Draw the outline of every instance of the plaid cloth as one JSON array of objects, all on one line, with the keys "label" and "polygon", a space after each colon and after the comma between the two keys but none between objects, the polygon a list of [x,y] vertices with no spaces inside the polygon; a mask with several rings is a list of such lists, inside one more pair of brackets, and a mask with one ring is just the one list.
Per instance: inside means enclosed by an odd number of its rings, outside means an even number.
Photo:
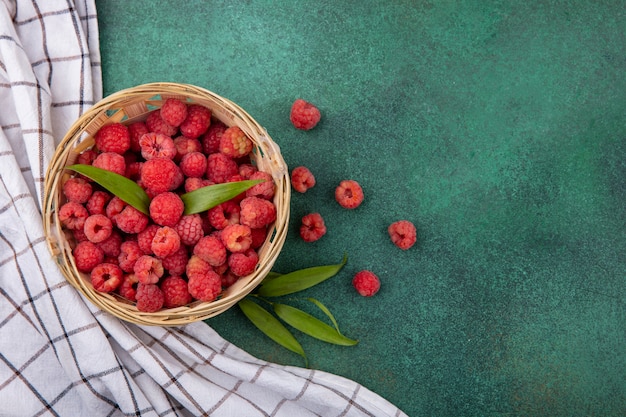
[{"label": "plaid cloth", "polygon": [[101,77],[95,0],[1,0],[0,6],[0,416],[135,416],[170,415],[193,416],[405,416],[395,406],[353,381],[315,370],[281,366],[256,359],[223,339],[203,322],[177,328],[144,327],[126,323],[98,310],[66,282],[49,253],[43,232],[40,212],[45,171],[57,143],[75,119],[101,97]]}]

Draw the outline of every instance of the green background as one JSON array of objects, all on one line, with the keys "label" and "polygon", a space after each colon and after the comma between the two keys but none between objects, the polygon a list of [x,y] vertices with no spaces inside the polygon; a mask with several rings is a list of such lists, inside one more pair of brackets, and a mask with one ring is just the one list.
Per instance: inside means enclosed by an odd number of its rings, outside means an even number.
[{"label": "green background", "polygon": [[[301,296],[314,296],[331,309],[345,334],[361,341],[355,348],[329,345],[296,333],[309,357],[311,367],[354,379],[398,406],[410,416],[625,416],[626,412],[626,15],[624,1],[139,1],[97,0],[104,94],[147,82],[168,81],[196,84],[232,100],[248,111],[280,146],[289,168],[304,164],[313,171],[318,184],[306,194],[292,193],[290,233],[273,270],[283,273],[310,266],[339,263],[345,251],[349,262],[336,277],[288,301],[317,315]],[[236,307],[207,322],[224,337],[258,358],[302,367],[302,358],[274,344],[254,328]],[[322,121],[312,131],[297,131],[289,122],[290,105],[298,97],[315,103],[322,111]],[[392,245],[385,229],[391,222],[407,218],[418,227],[418,244],[404,252]],[[334,200],[334,187],[347,177],[359,181],[365,192],[365,202],[355,210],[343,210]],[[300,217],[315,210],[325,217],[329,233],[316,243],[303,243],[297,233]],[[368,268],[381,277],[382,290],[373,298],[360,297],[351,286],[352,274]]]}]

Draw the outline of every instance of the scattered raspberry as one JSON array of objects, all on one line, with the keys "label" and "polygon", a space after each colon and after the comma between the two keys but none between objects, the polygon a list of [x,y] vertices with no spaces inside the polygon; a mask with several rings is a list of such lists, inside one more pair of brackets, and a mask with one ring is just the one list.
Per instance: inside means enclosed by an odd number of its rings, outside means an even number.
[{"label": "scattered raspberry", "polygon": [[128,240],[121,243],[120,248],[120,253],[118,256],[118,263],[120,267],[124,272],[129,273],[134,272],[134,266],[138,258],[145,254],[141,249],[137,241]]},{"label": "scattered raspberry", "polygon": [[199,139],[194,139],[188,138],[184,136],[180,136],[174,139],[174,145],[175,143],[177,153],[174,159],[179,162],[186,154],[193,152],[203,152],[202,145]]},{"label": "scattered raspberry", "polygon": [[180,126],[187,117],[187,107],[186,103],[179,99],[173,98],[168,98],[163,104],[160,110],[160,115],[163,120],[170,125],[176,127]]},{"label": "scattered raspberry", "polygon": [[164,192],[155,196],[150,202],[149,207],[150,218],[157,224],[163,226],[175,226],[182,216],[184,209],[184,203],[178,194],[171,192]]},{"label": "scattered raspberry", "polygon": [[136,302],[136,293],[138,282],[138,280],[134,274],[125,274],[122,279],[121,283],[117,290],[118,294],[124,298],[132,302]]},{"label": "scattered raspberry", "polygon": [[92,166],[113,172],[120,175],[124,176],[126,169],[126,164],[125,160],[123,156],[117,153],[109,152],[105,152],[98,155],[93,162]]},{"label": "scattered raspberry", "polygon": [[84,231],[86,236],[90,241],[94,243],[98,243],[103,241],[107,239],[111,234],[113,227],[111,220],[106,216],[102,214],[95,214],[91,215],[85,219],[84,227]]},{"label": "scattered raspberry", "polygon": [[90,198],[93,192],[93,188],[90,182],[81,177],[70,177],[63,185],[63,193],[68,201],[72,201],[77,203],[82,204],[86,203]]},{"label": "scattered raspberry", "polygon": [[188,286],[189,293],[196,299],[207,302],[213,301],[218,297],[221,292],[221,277],[212,269],[203,274],[195,274],[189,277]]},{"label": "scattered raspberry", "polygon": [[160,287],[164,295],[164,307],[169,308],[173,308],[183,306],[190,303],[193,299],[189,291],[187,281],[179,276],[173,275],[167,277],[161,282]]},{"label": "scattered raspberry", "polygon": [[183,245],[177,251],[170,255],[161,259],[163,267],[168,271],[170,275],[181,275],[185,273],[186,265],[189,259],[188,255],[187,250]]},{"label": "scattered raspberry", "polygon": [[321,116],[319,109],[312,104],[302,99],[296,99],[292,106],[290,114],[290,119],[295,128],[302,130],[309,130],[315,127],[320,120]]},{"label": "scattered raspberry", "polygon": [[89,215],[87,209],[81,204],[74,202],[67,202],[61,206],[59,210],[58,217],[62,224],[65,228],[70,230],[83,229],[85,221]]},{"label": "scattered raspberry", "polygon": [[219,266],[226,262],[227,254],[226,248],[222,241],[217,237],[210,235],[208,236],[203,236],[196,244],[193,249],[193,254],[206,262],[212,266]]},{"label": "scattered raspberry", "polygon": [[96,214],[107,214],[105,209],[112,197],[111,194],[104,191],[96,190],[92,194],[85,206],[91,215]]},{"label": "scattered raspberry", "polygon": [[111,260],[108,262],[119,264],[119,261],[117,259],[121,251],[121,244],[123,241],[122,235],[117,231],[113,229],[109,237],[101,242],[97,243],[97,246],[101,248],[106,257],[110,257],[115,259],[115,261]]},{"label": "scattered raspberry", "polygon": [[149,284],[153,284],[157,283],[164,273],[164,269],[161,260],[149,255],[143,255],[137,259],[133,268],[134,273],[140,283]]},{"label": "scattered raspberry", "polygon": [[245,252],[252,246],[252,236],[250,227],[239,224],[232,224],[224,228],[221,233],[220,237],[226,249],[232,252]]},{"label": "scattered raspberry", "polygon": [[257,167],[249,163],[243,163],[239,165],[238,172],[242,179],[250,179],[250,178],[254,173],[258,171]]},{"label": "scattered raspberry", "polygon": [[221,230],[230,224],[237,224],[240,220],[240,206],[232,201],[227,201],[208,210],[207,215],[208,220],[213,228]]},{"label": "scattered raspberry", "polygon": [[237,126],[231,126],[224,131],[221,137],[219,147],[220,152],[234,159],[243,157],[249,154],[253,148],[253,143],[243,131]]},{"label": "scattered raspberry", "polygon": [[130,205],[126,205],[119,214],[115,215],[115,221],[117,228],[126,233],[139,233],[147,227],[149,223],[149,217],[132,206]]},{"label": "scattered raspberry", "polygon": [[194,246],[204,235],[204,231],[202,225],[203,222],[200,214],[183,215],[174,227],[174,228],[180,237],[181,243],[187,246]]},{"label": "scattered raspberry", "polygon": [[93,268],[90,274],[92,284],[97,291],[108,293],[116,290],[122,281],[123,276],[123,272],[117,265],[110,263],[102,263]]},{"label": "scattered raspberry", "polygon": [[139,143],[142,157],[146,160],[157,158],[165,158],[174,159],[177,152],[174,140],[170,137],[160,133],[150,132],[140,137]]},{"label": "scattered raspberry", "polygon": [[145,122],[147,127],[150,132],[159,133],[172,137],[178,132],[178,128],[167,123],[161,116],[160,111],[152,111],[148,116]]},{"label": "scattered raspberry", "polygon": [[180,168],[186,177],[195,177],[199,178],[205,175],[207,168],[207,158],[203,153],[194,151],[186,154],[182,158],[180,164]]},{"label": "scattered raspberry", "polygon": [[142,135],[149,132],[147,125],[143,122],[139,121],[140,122],[135,122],[128,125],[128,128],[130,136],[130,150],[136,153],[141,153],[141,148],[139,144],[139,141]]},{"label": "scattered raspberry", "polygon": [[309,189],[316,185],[316,179],[312,173],[307,167],[303,166],[298,166],[292,170],[291,179],[291,185],[297,192],[304,193]]},{"label": "scattered raspberry", "polygon": [[157,230],[152,242],[151,247],[152,251],[156,257],[163,258],[173,254],[181,247],[180,238],[174,229],[168,226],[163,226]]},{"label": "scattered raspberry", "polygon": [[236,161],[221,153],[213,153],[208,156],[207,161],[207,168],[206,177],[210,180],[216,183],[224,183],[231,177],[238,174],[238,166]]},{"label": "scattered raspberry", "polygon": [[149,224],[145,229],[137,234],[137,241],[139,246],[143,253],[148,255],[153,254],[151,246],[152,246],[152,242],[157,231],[160,227],[155,224]]},{"label": "scattered raspberry", "polygon": [[276,206],[270,201],[256,197],[246,197],[240,204],[241,209],[240,214],[240,223],[254,229],[264,227],[270,224],[276,220]]},{"label": "scattered raspberry", "polygon": [[335,198],[338,203],[343,207],[347,209],[353,209],[359,206],[362,202],[364,198],[363,190],[360,185],[356,181],[352,180],[342,180],[335,190]]},{"label": "scattered raspberry", "polygon": [[104,255],[103,251],[90,241],[84,241],[77,244],[72,253],[75,261],[76,267],[80,272],[90,273],[96,266],[104,261]]},{"label": "scattered raspberry", "polygon": [[378,277],[372,272],[367,270],[363,270],[355,274],[353,278],[352,283],[357,292],[362,296],[366,297],[370,297],[374,295],[379,291],[380,287],[380,281]]},{"label": "scattered raspberry", "polygon": [[187,116],[180,126],[180,130],[183,135],[189,138],[195,139],[200,137],[204,133],[206,132],[210,125],[211,121],[211,111],[204,106],[191,104],[187,109]]},{"label": "scattered raspberry", "polygon": [[207,155],[219,152],[219,148],[222,136],[227,127],[224,123],[218,120],[213,120],[208,129],[200,138],[201,144],[202,142],[203,152]]},{"label": "scattered raspberry", "polygon": [[326,234],[327,230],[324,221],[322,217],[319,213],[311,213],[304,216],[301,220],[300,235],[302,239],[306,242],[312,242],[316,241]]},{"label": "scattered raspberry", "polygon": [[231,271],[236,275],[241,277],[253,273],[259,260],[258,253],[253,249],[249,249],[244,252],[233,253],[228,256],[228,265]]},{"label": "scattered raspberry", "polygon": [[141,180],[144,186],[156,193],[170,191],[176,188],[176,182],[179,168],[171,158],[155,158],[144,162],[141,172]]},{"label": "scattered raspberry", "polygon": [[393,243],[402,250],[406,250],[413,246],[416,242],[417,235],[415,225],[409,221],[405,220],[401,220],[393,223],[388,227],[388,232]]},{"label": "scattered raspberry", "polygon": [[124,125],[120,123],[114,123],[101,127],[96,134],[94,138],[96,147],[102,152],[112,152],[118,154],[123,154],[130,149],[130,134],[128,128]]},{"label": "scattered raspberry", "polygon": [[267,236],[267,230],[264,226],[264,228],[259,228],[251,229],[251,234],[252,240],[251,247],[255,249],[257,249],[263,245]]},{"label": "scattered raspberry", "polygon": [[154,284],[146,284],[139,282],[136,292],[136,306],[139,311],[146,312],[155,312],[161,309],[164,303],[164,294],[158,286]]},{"label": "scattered raspberry", "polygon": [[275,191],[275,186],[272,175],[266,172],[262,171],[258,171],[249,176],[249,180],[262,180],[264,181],[253,186],[247,190],[245,195],[248,197],[254,196],[268,200],[270,200],[274,197]]}]

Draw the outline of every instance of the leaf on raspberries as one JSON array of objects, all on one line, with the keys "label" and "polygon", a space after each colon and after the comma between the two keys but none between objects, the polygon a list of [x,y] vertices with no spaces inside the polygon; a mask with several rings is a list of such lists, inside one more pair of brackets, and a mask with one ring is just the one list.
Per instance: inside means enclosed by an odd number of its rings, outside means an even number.
[{"label": "leaf on raspberries", "polygon": [[291,326],[310,336],[325,342],[345,346],[352,346],[358,343],[358,341],[348,338],[340,333],[336,329],[307,313],[299,309],[285,304],[273,303],[273,309],[277,316]]},{"label": "leaf on raspberries", "polygon": [[289,350],[296,353],[304,358],[306,364],[308,367],[308,360],[302,347],[290,331],[275,317],[257,303],[245,298],[238,302],[238,305],[246,317],[262,332],[267,336],[280,345]]},{"label": "leaf on raspberries", "polygon": [[341,333],[337,322],[334,316],[326,306],[318,300],[314,298],[308,296],[307,300],[316,305],[330,320],[333,324],[338,333]]},{"label": "leaf on raspberries", "polygon": [[244,180],[233,182],[216,184],[203,187],[181,195],[185,207],[184,214],[186,215],[198,213],[208,210],[241,194],[253,186],[265,180]]},{"label": "leaf on raspberries", "polygon": [[344,254],[343,260],[340,264],[311,267],[295,271],[272,279],[267,282],[263,282],[257,291],[259,295],[267,297],[275,297],[295,293],[311,287],[320,283],[336,275],[347,262],[347,255]]},{"label": "leaf on raspberries", "polygon": [[125,202],[132,206],[141,212],[147,215],[149,214],[149,209],[150,199],[146,193],[135,181],[113,172],[90,165],[80,164],[77,164],[65,167],[79,173],[91,179]]}]

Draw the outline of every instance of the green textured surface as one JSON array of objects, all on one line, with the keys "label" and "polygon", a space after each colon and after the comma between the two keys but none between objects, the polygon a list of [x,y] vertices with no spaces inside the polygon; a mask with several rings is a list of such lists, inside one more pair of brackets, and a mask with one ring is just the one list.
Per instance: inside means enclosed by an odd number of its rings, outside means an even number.
[{"label": "green textured surface", "polygon": [[[97,0],[105,94],[144,82],[171,81],[200,85],[238,103],[263,125],[281,148],[289,167],[305,164],[316,174],[317,186],[304,195],[293,193],[290,234],[274,269],[281,272],[340,261],[345,250],[349,262],[338,276],[305,293],[329,305],[345,334],[361,341],[356,347],[335,347],[297,334],[309,356],[311,367],[352,378],[400,407],[411,416],[625,416],[626,412],[626,14],[623,1],[430,1],[253,1],[171,2]],[[257,357],[286,364],[302,365],[301,358],[275,345],[252,327],[237,308],[208,321],[220,334]],[[298,96],[316,103],[324,117],[312,132],[295,131],[288,119],[290,105]],[[386,225],[404,217],[418,225],[419,242],[406,253],[392,246],[386,234]],[[367,200],[355,211],[342,210],[333,200],[333,188],[345,177],[360,181]],[[296,236],[300,216],[317,210],[326,218],[328,235],[309,245]],[[351,275],[362,268],[374,270],[383,280],[381,292],[371,299],[359,297],[350,286]]]}]

